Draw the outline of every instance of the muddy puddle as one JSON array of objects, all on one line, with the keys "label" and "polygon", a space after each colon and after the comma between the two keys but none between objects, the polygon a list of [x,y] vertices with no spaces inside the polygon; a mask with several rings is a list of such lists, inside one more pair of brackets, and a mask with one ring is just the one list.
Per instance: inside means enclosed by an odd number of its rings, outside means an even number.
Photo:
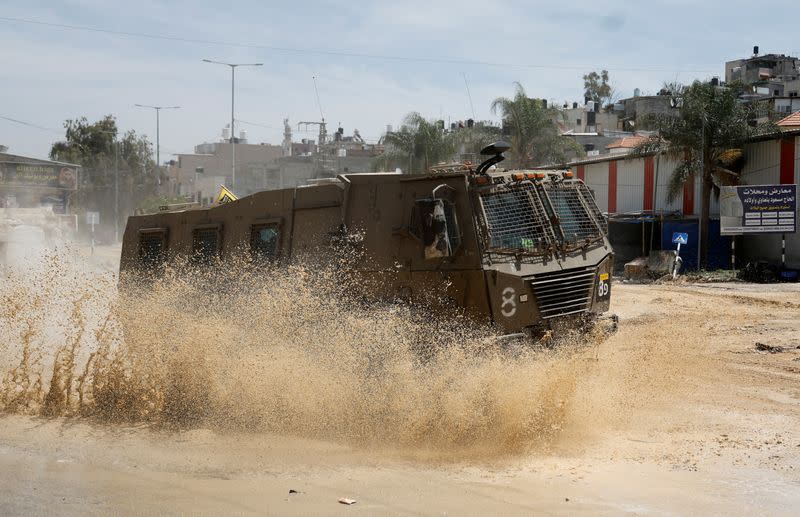
[{"label": "muddy puddle", "polygon": [[365,303],[337,270],[296,267],[266,271],[243,266],[228,268],[211,276],[205,272],[171,271],[152,284],[119,290],[116,275],[89,267],[65,253],[53,253],[36,269],[5,271],[0,283],[3,310],[0,314],[1,411],[49,417],[83,418],[95,422],[142,424],[178,429],[199,427],[225,431],[266,432],[337,441],[345,444],[484,453],[514,453],[546,444],[563,430],[575,393],[576,381],[590,365],[592,339],[566,340],[556,351],[537,347],[516,347],[513,352],[495,342],[492,330],[462,319],[438,319],[423,307]]}]

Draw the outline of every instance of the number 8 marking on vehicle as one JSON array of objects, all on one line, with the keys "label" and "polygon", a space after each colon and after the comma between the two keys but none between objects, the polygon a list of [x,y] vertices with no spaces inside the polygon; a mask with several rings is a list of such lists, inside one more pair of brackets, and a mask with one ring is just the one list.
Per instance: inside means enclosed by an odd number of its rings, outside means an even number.
[{"label": "number 8 marking on vehicle", "polygon": [[509,318],[515,315],[517,309],[516,305],[516,301],[515,290],[511,287],[506,287],[502,292],[502,296],[501,313],[504,317]]}]

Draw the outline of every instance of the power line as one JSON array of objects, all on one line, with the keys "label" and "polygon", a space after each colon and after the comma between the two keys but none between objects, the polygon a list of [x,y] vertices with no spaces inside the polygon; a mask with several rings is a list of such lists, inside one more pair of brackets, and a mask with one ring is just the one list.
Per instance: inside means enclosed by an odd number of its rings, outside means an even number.
[{"label": "power line", "polygon": [[59,130],[42,126],[32,123],[9,117],[0,115],[0,119],[1,119],[17,124],[45,131],[61,134],[63,130]]},{"label": "power line", "polygon": [[[287,53],[313,54],[326,56],[347,57],[387,61],[480,66],[508,68],[570,70],[584,71],[595,67],[583,65],[525,64],[505,63],[438,57],[404,56],[362,53],[353,51],[298,48],[215,40],[208,40],[169,35],[114,30],[97,27],[74,25],[11,17],[0,17],[0,21],[11,23],[25,24],[88,32],[100,33],[109,35],[199,44],[253,49]],[[672,72],[695,73],[716,73],[717,69],[685,69],[681,70],[657,68],[637,67],[615,67],[604,66],[606,70],[628,72]]]},{"label": "power line", "polygon": [[283,130],[283,128],[281,127],[263,124],[259,123],[251,122],[236,118],[236,122],[243,124],[255,126],[270,129],[279,130]]}]

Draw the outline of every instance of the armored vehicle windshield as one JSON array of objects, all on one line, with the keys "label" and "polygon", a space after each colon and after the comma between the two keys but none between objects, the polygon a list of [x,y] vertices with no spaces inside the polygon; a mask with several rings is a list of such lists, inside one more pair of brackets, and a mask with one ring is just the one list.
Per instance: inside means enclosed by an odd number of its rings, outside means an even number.
[{"label": "armored vehicle windshield", "polygon": [[481,191],[479,197],[487,233],[485,245],[488,251],[494,253],[541,255],[557,252],[567,252],[602,244],[606,229],[605,219],[597,207],[587,187],[580,181],[553,179],[549,178],[542,181],[525,181],[510,183],[503,183]]}]

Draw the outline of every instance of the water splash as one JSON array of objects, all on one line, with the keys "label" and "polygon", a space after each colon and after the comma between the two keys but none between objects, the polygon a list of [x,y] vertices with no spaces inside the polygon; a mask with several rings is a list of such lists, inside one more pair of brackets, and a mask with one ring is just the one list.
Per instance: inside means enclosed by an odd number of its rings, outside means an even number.
[{"label": "water splash", "polygon": [[377,445],[411,449],[516,451],[545,443],[561,431],[576,387],[576,370],[581,367],[569,345],[556,351],[522,347],[510,353],[490,340],[492,330],[460,317],[436,317],[425,309],[401,304],[368,304],[354,295],[353,285],[340,274],[341,268],[309,269],[300,266],[266,270],[241,263],[214,272],[171,269],[159,281],[118,292],[114,274],[100,273],[54,255],[41,270],[1,277],[0,292],[4,302],[0,320],[2,383],[0,387],[0,408],[4,411],[178,427],[204,426],[224,430],[283,433],[366,446]]}]

